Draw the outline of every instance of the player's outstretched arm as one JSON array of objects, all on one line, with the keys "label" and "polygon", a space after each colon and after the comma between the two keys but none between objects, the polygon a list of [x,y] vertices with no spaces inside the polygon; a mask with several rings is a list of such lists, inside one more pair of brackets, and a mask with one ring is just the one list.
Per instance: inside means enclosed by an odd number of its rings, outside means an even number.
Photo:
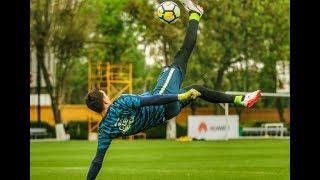
[{"label": "player's outstretched arm", "polygon": [[91,164],[89,171],[87,175],[87,180],[94,180],[98,174],[102,166],[102,163],[105,155],[106,149],[105,151],[101,150],[97,150],[96,154]]},{"label": "player's outstretched arm", "polygon": [[111,139],[107,139],[102,143],[104,144],[102,149],[100,143],[98,146],[96,154],[90,166],[90,168],[87,175],[87,180],[95,180],[95,179],[99,172],[102,166],[103,161],[107,150],[111,142]]}]

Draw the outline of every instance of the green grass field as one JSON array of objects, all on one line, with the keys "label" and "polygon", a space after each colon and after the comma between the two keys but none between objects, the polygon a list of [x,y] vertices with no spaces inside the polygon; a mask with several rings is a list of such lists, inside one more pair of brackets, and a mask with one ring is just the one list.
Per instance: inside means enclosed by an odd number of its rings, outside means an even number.
[{"label": "green grass field", "polygon": [[[104,160],[103,166],[97,179],[122,180],[132,179],[143,180],[158,179],[169,180],[173,179],[190,180],[209,180],[232,179],[255,180],[269,179],[272,180],[283,179],[287,180],[290,179],[290,149],[289,140],[241,140],[219,141],[201,141],[183,142],[160,140],[137,140],[133,141],[123,140],[114,140],[111,145]],[[97,142],[81,141],[69,141],[67,142],[31,142],[31,166],[30,170],[32,180],[76,180],[85,179],[88,168],[95,153]]]}]

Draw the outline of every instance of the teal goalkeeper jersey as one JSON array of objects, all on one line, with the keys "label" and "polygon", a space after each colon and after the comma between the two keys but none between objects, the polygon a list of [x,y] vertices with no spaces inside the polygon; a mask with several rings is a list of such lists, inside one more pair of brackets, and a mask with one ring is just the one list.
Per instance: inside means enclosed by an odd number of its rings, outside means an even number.
[{"label": "teal goalkeeper jersey", "polygon": [[107,149],[110,144],[112,139],[118,137],[132,135],[144,130],[155,126],[164,122],[165,105],[159,105],[145,106],[141,107],[141,102],[139,96],[148,96],[152,95],[149,91],[140,95],[134,95],[124,94],[121,96],[111,104],[105,116],[100,123],[98,131],[99,131],[98,142],[98,149]]}]

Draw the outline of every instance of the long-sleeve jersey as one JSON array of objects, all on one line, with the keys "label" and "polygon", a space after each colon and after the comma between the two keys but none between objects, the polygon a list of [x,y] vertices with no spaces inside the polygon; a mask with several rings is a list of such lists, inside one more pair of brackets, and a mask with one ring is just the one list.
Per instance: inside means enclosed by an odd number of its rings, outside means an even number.
[{"label": "long-sleeve jersey", "polygon": [[99,125],[98,132],[99,132],[98,139],[98,147],[96,155],[92,163],[88,174],[87,179],[94,179],[98,173],[101,167],[106,151],[110,145],[113,138],[124,136],[132,135],[155,126],[163,122],[164,122],[165,108],[165,104],[173,102],[178,101],[178,95],[176,94],[153,95],[147,91],[146,93],[139,95],[133,95],[125,94],[121,96],[110,105],[106,114],[103,118]]}]

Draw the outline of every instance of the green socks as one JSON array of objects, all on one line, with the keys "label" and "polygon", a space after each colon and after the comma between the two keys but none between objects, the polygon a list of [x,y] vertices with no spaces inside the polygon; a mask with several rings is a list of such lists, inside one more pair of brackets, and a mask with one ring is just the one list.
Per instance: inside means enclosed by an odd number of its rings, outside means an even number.
[{"label": "green socks", "polygon": [[195,20],[199,22],[200,20],[200,15],[198,13],[192,12],[191,13],[189,16],[189,22],[191,20]]},{"label": "green socks", "polygon": [[234,103],[238,105],[241,105],[242,100],[243,96],[239,95],[241,96],[235,96]]}]

